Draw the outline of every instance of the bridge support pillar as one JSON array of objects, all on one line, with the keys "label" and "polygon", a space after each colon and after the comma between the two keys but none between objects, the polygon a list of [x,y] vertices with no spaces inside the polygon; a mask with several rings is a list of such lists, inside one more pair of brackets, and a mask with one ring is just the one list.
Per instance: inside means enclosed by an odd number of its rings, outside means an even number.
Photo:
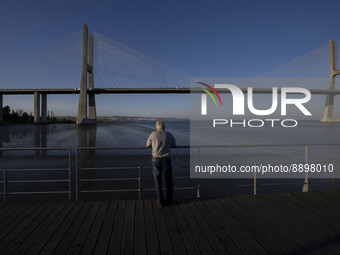
[{"label": "bridge support pillar", "polygon": [[[91,91],[94,87],[93,67],[93,35],[90,35],[89,38],[89,64],[88,68],[89,74],[89,88]],[[95,98],[95,94],[93,93],[89,93],[89,119],[95,122],[96,122],[96,111]]]},{"label": "bridge support pillar", "polygon": [[39,124],[40,122],[40,93],[38,92],[34,92],[34,123]]},{"label": "bridge support pillar", "polygon": [[[88,31],[87,26],[85,23],[83,26],[83,38],[82,61],[82,66],[81,83],[79,97],[78,111],[77,120],[77,124],[95,124],[96,122],[95,96],[93,93],[89,93],[89,99],[87,100],[88,91],[87,82],[87,72],[89,72],[89,90],[93,89],[93,48],[93,35],[90,36],[89,47],[89,64],[87,64],[88,42]],[[89,118],[87,117],[87,113],[88,101],[89,103]]]},{"label": "bridge support pillar", "polygon": [[0,121],[3,121],[3,94],[0,94]]},{"label": "bridge support pillar", "polygon": [[48,94],[45,93],[41,94],[41,123],[47,123],[47,95]]},{"label": "bridge support pillar", "polygon": [[89,119],[94,120],[92,121],[96,121],[96,112],[95,99],[95,95],[93,94],[89,94]]},{"label": "bridge support pillar", "polygon": [[78,113],[77,118],[77,124],[86,124],[87,118],[87,47],[88,31],[87,26],[85,23],[83,26],[83,38],[82,59],[82,66],[81,81],[79,97]]},{"label": "bridge support pillar", "polygon": [[[335,48],[334,41],[330,40],[329,42],[330,54],[330,75],[328,89],[330,90],[334,90],[335,86],[335,78],[340,72],[340,70],[336,70],[335,59]],[[333,116],[334,102],[334,94],[329,94],[331,95],[327,95],[324,109],[324,113],[322,119],[319,121],[324,122],[340,122],[340,118],[334,118]]]}]

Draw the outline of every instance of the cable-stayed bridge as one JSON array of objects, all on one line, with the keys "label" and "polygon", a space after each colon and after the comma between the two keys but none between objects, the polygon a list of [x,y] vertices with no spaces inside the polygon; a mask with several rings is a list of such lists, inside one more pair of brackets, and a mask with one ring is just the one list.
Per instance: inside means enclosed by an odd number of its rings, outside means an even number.
[{"label": "cable-stayed bridge", "polygon": [[[95,95],[109,93],[187,93],[194,92],[201,93],[201,90],[190,89],[190,75],[128,47],[101,34],[94,32],[88,36],[87,25],[83,25],[83,29],[70,34],[24,57],[4,66],[0,67],[0,107],[2,108],[3,95],[26,94],[34,94],[34,115],[35,123],[45,123],[47,119],[47,94],[79,94],[79,101],[77,123],[82,124],[96,123],[96,112]],[[324,110],[324,115],[321,121],[328,122],[336,122],[340,120],[333,117],[334,96],[340,94],[340,82],[335,76],[340,73],[336,68],[340,55],[333,40],[329,44],[294,60],[253,79],[249,79],[250,85],[243,80],[243,92],[247,93],[246,87],[253,87],[253,93],[264,94],[272,94],[272,87],[305,87],[313,94],[326,95],[326,102]],[[238,84],[240,79],[230,79]],[[223,90],[218,92],[230,93],[230,91]],[[2,111],[0,111],[0,120],[2,120]]]}]

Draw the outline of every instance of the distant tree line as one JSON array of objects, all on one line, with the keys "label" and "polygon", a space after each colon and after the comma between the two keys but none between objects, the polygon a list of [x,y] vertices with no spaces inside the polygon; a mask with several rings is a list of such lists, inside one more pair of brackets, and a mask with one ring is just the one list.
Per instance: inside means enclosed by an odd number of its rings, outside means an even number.
[{"label": "distant tree line", "polygon": [[8,105],[4,107],[3,106],[2,112],[3,110],[3,120],[6,121],[18,121],[29,122],[33,122],[34,118],[31,112],[30,114],[29,114],[21,109],[17,110],[12,110]]},{"label": "distant tree line", "polygon": [[[5,121],[24,122],[32,122],[34,121],[34,117],[31,112],[29,114],[21,109],[17,110],[14,110],[10,108],[10,106],[6,105],[8,106],[3,107],[2,112],[3,110],[3,120]],[[57,120],[56,119],[52,110],[51,113],[48,111],[47,121],[50,122],[54,122]]]}]

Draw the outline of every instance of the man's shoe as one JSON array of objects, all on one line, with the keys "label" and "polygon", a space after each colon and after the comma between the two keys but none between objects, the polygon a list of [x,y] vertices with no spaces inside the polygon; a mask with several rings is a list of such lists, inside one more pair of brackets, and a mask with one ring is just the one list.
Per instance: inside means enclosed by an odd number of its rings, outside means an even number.
[{"label": "man's shoe", "polygon": [[158,203],[156,200],[156,204],[159,208],[163,208],[164,206],[165,205]]}]

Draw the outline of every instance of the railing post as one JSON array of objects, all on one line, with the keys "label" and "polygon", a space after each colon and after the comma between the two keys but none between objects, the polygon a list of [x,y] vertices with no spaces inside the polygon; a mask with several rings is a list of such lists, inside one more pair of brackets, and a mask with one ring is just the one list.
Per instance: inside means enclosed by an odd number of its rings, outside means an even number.
[{"label": "railing post", "polygon": [[3,201],[4,205],[6,204],[7,188],[7,169],[4,169],[3,172],[3,185],[4,183],[3,188]]},{"label": "railing post", "polygon": [[[303,187],[302,192],[308,192],[309,190],[309,179],[308,172],[306,172],[305,177],[304,183]],[[305,164],[308,164],[308,145],[305,145]]]},{"label": "railing post", "polygon": [[[196,193],[197,198],[200,198],[200,184],[198,180],[197,183],[197,195]],[[199,155],[198,160],[200,160],[200,147],[198,147],[198,157]]]},{"label": "railing post", "polygon": [[[256,172],[256,168],[253,169],[255,169],[254,174],[254,186],[253,184],[254,188],[253,194],[256,195],[257,191],[257,183]],[[254,166],[256,166],[256,163],[254,163]]]},{"label": "railing post", "polygon": [[139,200],[141,200],[141,168],[139,165],[138,169],[139,173]]},{"label": "railing post", "polygon": [[68,170],[69,178],[69,201],[71,202],[72,191],[71,176],[71,148],[69,148],[69,163],[68,161],[69,165],[69,172]]},{"label": "railing post", "polygon": [[78,148],[76,148],[76,159],[75,159],[76,161],[75,166],[76,164],[75,169],[75,192],[76,202],[78,202],[78,198],[79,194],[77,193],[79,192],[78,189],[78,178],[79,180],[78,171]]}]

